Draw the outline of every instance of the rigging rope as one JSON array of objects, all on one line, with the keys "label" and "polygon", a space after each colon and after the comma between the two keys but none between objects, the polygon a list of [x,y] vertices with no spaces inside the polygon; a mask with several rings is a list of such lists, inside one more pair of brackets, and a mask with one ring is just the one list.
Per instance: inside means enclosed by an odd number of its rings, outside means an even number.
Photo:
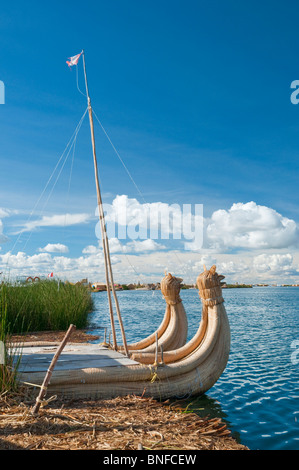
[{"label": "rigging rope", "polygon": [[[102,129],[113,149],[123,166],[138,192],[141,196],[146,205],[147,203],[141,192],[141,191],[137,185],[128,169],[125,164],[119,153],[116,149],[109,136],[98,117],[94,111],[95,110],[92,110],[95,117]],[[140,273],[138,273],[133,265],[130,261],[127,255],[123,250],[122,253],[125,257],[128,263],[131,267],[132,269],[138,277],[145,280],[144,276]],[[99,178],[100,180],[100,175]]]},{"label": "rigging rope", "polygon": [[145,203],[147,203],[141,191],[137,185],[128,169],[125,164],[119,153],[115,147],[106,131],[101,122],[94,111],[93,109],[93,113],[96,118],[104,133],[112,147],[117,156],[125,169],[128,175],[138,192]]},{"label": "rigging rope", "polygon": [[[74,131],[58,161],[54,169],[51,174],[34,206],[29,215],[25,224],[25,225],[29,223],[48,187],[55,174],[55,173],[61,162],[67,150],[68,150],[67,156],[63,164],[64,167],[67,158],[73,145],[76,140],[79,131],[82,125],[85,116],[88,110],[87,107],[79,121]],[[11,250],[10,249],[10,254],[12,254],[20,240],[21,236],[24,231],[20,231],[20,232]],[[32,230],[29,235],[23,248],[24,250],[32,234]],[[5,267],[5,271],[9,270],[8,269],[9,261],[9,256]],[[43,207],[44,211],[45,206],[49,199],[49,196],[46,202]],[[54,184],[55,186],[57,182],[57,177]],[[51,192],[52,194],[53,187]],[[59,174],[60,176],[61,170]]]},{"label": "rigging rope", "polygon": [[54,183],[49,195],[45,203],[44,202],[43,211],[51,196],[59,178],[65,165],[67,161],[72,148],[75,148],[77,136],[80,129],[82,125],[84,118],[86,114],[87,110],[86,110],[77,127],[75,133],[75,135],[69,149],[62,165]]},{"label": "rigging rope", "polygon": [[[140,195],[143,200],[145,204],[148,204],[144,197],[142,193],[125,164],[119,153],[112,142],[109,136],[101,122],[96,114],[94,110],[92,110],[95,117],[103,131],[108,140],[117,156],[125,169],[129,177]],[[184,264],[175,251],[174,250],[174,255],[175,255],[180,264]],[[129,263],[136,273],[135,269],[130,262]],[[142,277],[140,273],[139,275]]]},{"label": "rigging rope", "polygon": [[66,201],[66,211],[64,223],[63,239],[65,239],[65,230],[67,214],[67,207],[68,205],[70,192],[71,182],[73,172],[74,160],[76,145],[77,137],[78,133],[77,131],[75,138],[73,142],[73,148],[71,165],[69,179],[68,185],[68,189]]},{"label": "rigging rope", "polygon": [[[79,122],[72,137],[71,143],[68,150],[62,165],[54,183],[50,192],[43,206],[42,211],[43,213],[47,204],[59,179],[63,169],[67,161],[72,148],[75,145],[78,133],[82,125],[85,116],[87,112],[86,108],[85,112]],[[24,250],[25,249],[31,237],[32,233],[32,230],[24,246]],[[55,170],[57,169],[58,165],[56,165]],[[51,176],[52,179],[52,175],[54,176],[54,172],[53,172]],[[66,150],[65,148],[65,150],[62,156],[63,156]],[[69,142],[67,146],[69,145],[70,141]],[[60,158],[59,163],[61,160]]]},{"label": "rigging rope", "polygon": [[[67,154],[62,167],[63,168],[65,164],[70,152],[76,141],[78,133],[82,125],[85,116],[88,110],[87,107],[79,122],[75,130],[67,144],[56,165],[46,184],[37,201],[28,218],[26,223],[28,223],[42,198],[54,175],[65,153],[69,147]],[[24,297],[24,299],[17,315],[22,311],[22,309],[30,294],[29,290]],[[10,254],[15,250],[16,245],[20,239],[20,237],[23,232],[21,231],[14,244]],[[4,271],[8,272],[9,266],[9,258],[8,256]],[[32,229],[29,236],[23,248],[24,250],[27,244],[30,239],[32,234]],[[61,169],[58,176],[55,181],[54,186],[55,186],[59,177],[61,173],[62,169]],[[45,206],[49,199],[49,196],[46,202],[43,207],[43,211]],[[54,188],[53,186],[52,190],[50,194],[51,194]]]}]

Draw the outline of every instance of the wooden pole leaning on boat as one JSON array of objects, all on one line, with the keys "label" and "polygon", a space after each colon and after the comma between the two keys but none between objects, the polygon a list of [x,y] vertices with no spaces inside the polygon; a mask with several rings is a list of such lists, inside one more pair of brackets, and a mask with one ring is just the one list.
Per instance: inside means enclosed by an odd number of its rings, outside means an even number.
[{"label": "wooden pole leaning on boat", "polygon": [[40,392],[37,398],[36,397],[36,402],[31,412],[31,414],[36,416],[42,403],[47,390],[48,385],[50,381],[54,368],[58,359],[68,340],[71,334],[76,327],[74,326],[76,325],[71,324],[64,337],[54,356],[48,369],[40,390]]},{"label": "wooden pole leaning on boat", "polygon": [[[117,350],[116,336],[114,322],[110,293],[110,284],[114,299],[119,323],[120,325],[124,348],[126,355],[129,356],[129,353],[126,338],[122,320],[118,301],[115,290],[110,256],[110,252],[107,233],[104,213],[99,182],[97,161],[95,144],[94,129],[92,109],[88,86],[85,59],[84,49],[83,52],[83,61],[85,80],[88,105],[88,109],[90,125],[93,153],[95,176],[100,223],[101,227],[104,257],[107,289],[111,324],[114,348]],[[109,275],[110,277],[110,281],[109,283]]]},{"label": "wooden pole leaning on boat", "polygon": [[101,194],[99,184],[97,164],[95,145],[94,132],[92,113],[86,72],[85,59],[84,50],[83,53],[83,61],[85,80],[87,98],[88,102],[88,106],[90,125],[92,146],[93,150],[94,166],[96,184],[97,194],[97,200],[99,212],[99,216],[101,229],[104,258],[105,273],[107,293],[109,310],[113,341],[113,348],[117,350],[117,345],[115,327],[114,323],[113,310],[111,299],[110,290],[110,283],[108,271],[108,263],[107,259],[106,246],[105,242],[104,237],[105,230],[104,221],[101,210],[102,204]]},{"label": "wooden pole leaning on boat", "polygon": [[92,112],[91,108],[89,108],[89,116],[91,129],[91,133],[93,152],[94,160],[95,176],[97,195],[99,213],[100,225],[101,225],[102,241],[104,257],[105,274],[106,280],[106,284],[111,325],[113,341],[113,346],[117,351],[117,344],[115,328],[114,320],[112,303],[111,299],[110,288],[112,289],[112,281],[110,282],[108,269],[109,263],[107,248],[106,237],[107,239],[106,226],[104,220],[104,216],[103,212],[101,195],[99,185],[97,165],[96,155],[95,150],[95,145],[93,125]]},{"label": "wooden pole leaning on boat", "polygon": [[157,366],[158,364],[158,335],[156,332],[155,338],[156,344],[155,359],[154,365]]}]

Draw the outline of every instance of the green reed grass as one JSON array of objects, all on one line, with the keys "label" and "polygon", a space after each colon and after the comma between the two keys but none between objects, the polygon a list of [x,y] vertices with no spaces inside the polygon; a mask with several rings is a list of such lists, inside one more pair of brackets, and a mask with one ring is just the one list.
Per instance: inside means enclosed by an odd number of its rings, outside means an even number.
[{"label": "green reed grass", "polygon": [[5,285],[6,292],[7,314],[7,321],[10,325],[12,333],[18,334],[30,331],[49,331],[66,330],[70,324],[74,324],[78,329],[87,327],[88,315],[92,310],[93,306],[91,295],[87,288],[81,285],[74,285],[53,280],[46,280],[23,285],[13,285],[9,284]]},{"label": "green reed grass", "polygon": [[21,356],[18,346],[13,347],[9,347],[11,335],[11,324],[8,318],[7,299],[7,291],[6,286],[2,284],[0,287],[0,344],[1,351],[0,364],[0,395],[3,393],[11,392],[17,389],[17,384],[16,377],[19,363]]}]

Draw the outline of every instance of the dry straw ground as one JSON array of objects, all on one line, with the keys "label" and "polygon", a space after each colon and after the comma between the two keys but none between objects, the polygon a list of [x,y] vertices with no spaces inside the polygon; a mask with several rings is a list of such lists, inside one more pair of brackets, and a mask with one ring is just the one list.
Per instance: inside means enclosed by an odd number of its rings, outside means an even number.
[{"label": "dry straw ground", "polygon": [[41,408],[37,417],[33,417],[30,413],[34,400],[20,400],[20,396],[8,399],[3,394],[0,400],[0,450],[117,450],[137,450],[141,444],[144,450],[197,450],[244,450],[248,448],[237,443],[232,437],[225,424],[219,419],[200,418],[196,413],[185,413],[178,403],[161,403],[151,399],[132,396],[108,400],[92,401],[68,401],[56,400]]},{"label": "dry straw ground", "polygon": [[[41,408],[37,417],[32,416],[31,410],[38,392],[27,389],[22,389],[17,394],[8,397],[5,393],[0,396],[0,450],[136,450],[141,447],[146,450],[247,450],[247,447],[237,443],[225,423],[218,418],[200,417],[195,412],[186,412],[181,402],[166,402],[162,403],[152,399],[132,396],[107,400],[90,401],[78,400],[66,401],[57,398]],[[50,333],[27,335],[26,340],[30,341],[34,340],[61,341],[62,331],[61,335]],[[85,332],[78,331],[71,341],[84,341],[88,340]]]}]

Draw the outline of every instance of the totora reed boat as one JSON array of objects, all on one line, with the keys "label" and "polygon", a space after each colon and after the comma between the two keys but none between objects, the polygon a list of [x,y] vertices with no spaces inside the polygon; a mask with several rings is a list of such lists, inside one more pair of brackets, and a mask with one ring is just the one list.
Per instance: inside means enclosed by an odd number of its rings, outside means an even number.
[{"label": "totora reed boat", "polygon": [[[82,54],[90,126],[99,216],[101,229],[107,292],[113,344],[69,343],[64,345],[46,386],[44,380],[55,351],[55,345],[46,343],[42,345],[24,343],[18,371],[18,381],[42,388],[50,393],[74,398],[109,398],[131,394],[147,396],[162,399],[173,397],[184,397],[204,393],[212,387],[225,369],[228,360],[230,347],[230,329],[222,295],[222,281],[225,277],[216,273],[216,265],[204,270],[198,277],[196,282],[202,305],[202,313],[197,331],[193,338],[187,341],[188,326],[186,313],[180,295],[182,279],[166,273],[161,282],[161,291],[166,302],[165,314],[158,329],[146,338],[131,344],[127,343],[114,283],[110,257],[110,252],[99,182],[93,123],[93,112],[88,88],[84,50],[68,62],[69,66],[77,65],[79,59]],[[113,298],[122,337],[122,345],[117,345],[112,298]]]}]

